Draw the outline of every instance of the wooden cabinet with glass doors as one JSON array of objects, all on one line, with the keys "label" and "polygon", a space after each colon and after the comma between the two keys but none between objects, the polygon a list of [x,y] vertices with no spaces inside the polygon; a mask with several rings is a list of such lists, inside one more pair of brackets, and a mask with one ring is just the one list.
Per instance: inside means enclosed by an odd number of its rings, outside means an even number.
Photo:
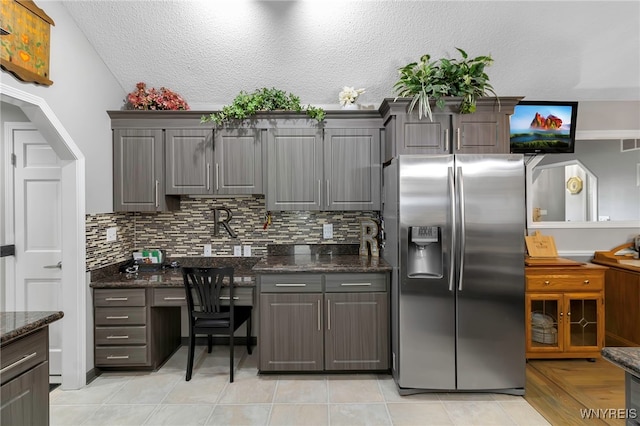
[{"label": "wooden cabinet with glass doors", "polygon": [[526,358],[599,358],[604,342],[604,276],[607,268],[591,264],[578,265],[580,266],[558,267],[527,266],[525,270],[526,284]]}]

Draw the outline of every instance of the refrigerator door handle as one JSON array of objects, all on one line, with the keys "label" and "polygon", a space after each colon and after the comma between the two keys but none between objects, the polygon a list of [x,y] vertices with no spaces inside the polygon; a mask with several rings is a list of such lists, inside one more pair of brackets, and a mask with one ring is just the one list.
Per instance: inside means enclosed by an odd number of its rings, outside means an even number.
[{"label": "refrigerator door handle", "polygon": [[458,191],[458,198],[460,213],[460,248],[459,252],[460,256],[459,267],[459,274],[458,291],[462,291],[463,278],[465,258],[466,240],[465,217],[465,203],[462,167],[457,167],[456,187]]},{"label": "refrigerator door handle", "polygon": [[449,272],[449,291],[453,291],[454,281],[455,273],[454,275],[455,259],[456,233],[456,227],[455,190],[455,181],[454,176],[453,167],[448,167],[448,174],[449,192],[450,200],[451,226],[451,243]]}]

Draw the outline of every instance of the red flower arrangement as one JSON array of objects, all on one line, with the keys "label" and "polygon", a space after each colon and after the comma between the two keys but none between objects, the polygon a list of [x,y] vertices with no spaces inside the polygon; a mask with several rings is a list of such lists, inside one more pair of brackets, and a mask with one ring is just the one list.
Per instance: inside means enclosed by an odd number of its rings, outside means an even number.
[{"label": "red flower arrangement", "polygon": [[138,82],[135,90],[127,95],[127,105],[128,109],[147,110],[189,110],[189,107],[185,100],[178,94],[162,86],[159,90],[152,88],[147,90],[145,82]]}]

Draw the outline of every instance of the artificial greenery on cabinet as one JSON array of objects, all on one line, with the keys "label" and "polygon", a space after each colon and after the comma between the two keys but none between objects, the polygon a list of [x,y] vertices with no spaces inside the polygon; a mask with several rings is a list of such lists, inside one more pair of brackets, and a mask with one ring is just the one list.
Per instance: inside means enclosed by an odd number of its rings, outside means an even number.
[{"label": "artificial greenery on cabinet", "polygon": [[294,94],[275,88],[262,88],[250,93],[244,91],[240,91],[231,104],[223,107],[222,110],[208,115],[202,116],[201,121],[203,123],[211,121],[219,125],[234,120],[241,120],[249,118],[259,112],[272,111],[281,111],[304,112],[311,118],[320,122],[324,120],[325,116],[325,111],[321,108],[310,105],[303,106],[300,102],[300,98]]}]

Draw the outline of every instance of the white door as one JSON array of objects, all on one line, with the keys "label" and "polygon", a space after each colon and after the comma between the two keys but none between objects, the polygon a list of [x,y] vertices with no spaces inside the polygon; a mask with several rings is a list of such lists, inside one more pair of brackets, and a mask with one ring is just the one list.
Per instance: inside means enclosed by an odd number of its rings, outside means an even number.
[{"label": "white door", "polygon": [[[15,269],[15,311],[62,311],[62,275],[61,271],[62,247],[61,171],[62,163],[52,148],[36,129],[18,129],[13,132],[13,148],[15,156],[14,181],[14,208],[16,260]],[[51,383],[60,383],[62,371],[62,327],[64,318],[49,325],[49,363]]]}]

